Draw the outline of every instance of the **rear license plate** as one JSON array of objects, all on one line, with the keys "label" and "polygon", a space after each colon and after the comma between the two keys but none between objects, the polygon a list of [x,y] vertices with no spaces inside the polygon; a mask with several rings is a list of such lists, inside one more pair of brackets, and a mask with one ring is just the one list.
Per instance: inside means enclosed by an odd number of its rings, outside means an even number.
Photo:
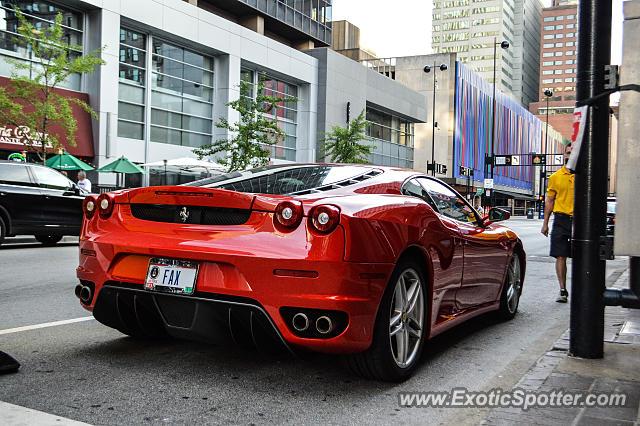
[{"label": "rear license plate", "polygon": [[144,287],[148,290],[163,292],[182,294],[193,294],[198,274],[198,263],[186,260],[158,258],[151,258],[149,264]]}]

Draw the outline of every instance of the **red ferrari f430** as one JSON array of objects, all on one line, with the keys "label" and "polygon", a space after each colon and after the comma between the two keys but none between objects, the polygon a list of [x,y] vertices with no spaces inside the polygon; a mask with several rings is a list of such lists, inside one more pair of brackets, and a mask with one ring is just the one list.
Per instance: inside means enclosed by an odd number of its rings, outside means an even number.
[{"label": "red ferrari f430", "polygon": [[495,208],[482,218],[462,196],[440,180],[415,171],[367,165],[297,164],[272,166],[213,177],[180,186],[147,187],[89,196],[84,201],[76,295],[99,322],[135,337],[175,337],[210,342],[230,341],[266,349],[307,350],[348,355],[348,363],[356,373],[379,380],[398,381],[407,378],[418,364],[425,341],[455,325],[492,310],[506,320],[516,315],[525,272],[525,256],[522,243],[513,231],[494,222],[509,218],[509,213]]}]

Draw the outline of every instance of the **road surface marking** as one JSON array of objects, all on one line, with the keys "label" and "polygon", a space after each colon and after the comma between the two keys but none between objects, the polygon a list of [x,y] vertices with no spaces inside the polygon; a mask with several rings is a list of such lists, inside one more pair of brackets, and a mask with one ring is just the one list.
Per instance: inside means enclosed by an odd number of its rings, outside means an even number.
[{"label": "road surface marking", "polygon": [[0,401],[0,423],[6,425],[83,425],[87,425],[87,423],[83,423],[59,416],[50,414],[40,411]]},{"label": "road surface marking", "polygon": [[14,328],[8,329],[0,330],[0,335],[15,333],[25,331],[56,326],[86,321],[94,319],[94,316],[88,316],[84,317],[66,320],[45,323],[33,325]]}]

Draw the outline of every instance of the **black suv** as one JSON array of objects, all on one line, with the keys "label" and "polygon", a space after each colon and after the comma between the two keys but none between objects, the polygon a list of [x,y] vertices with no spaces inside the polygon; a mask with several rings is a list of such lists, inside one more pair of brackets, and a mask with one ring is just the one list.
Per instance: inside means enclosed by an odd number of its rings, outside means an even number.
[{"label": "black suv", "polygon": [[0,245],[6,236],[12,236],[20,234],[33,234],[38,241],[46,245],[54,245],[65,235],[79,235],[83,215],[82,210],[82,204],[84,197],[84,192],[65,176],[54,169],[39,165],[6,161],[0,161]]}]

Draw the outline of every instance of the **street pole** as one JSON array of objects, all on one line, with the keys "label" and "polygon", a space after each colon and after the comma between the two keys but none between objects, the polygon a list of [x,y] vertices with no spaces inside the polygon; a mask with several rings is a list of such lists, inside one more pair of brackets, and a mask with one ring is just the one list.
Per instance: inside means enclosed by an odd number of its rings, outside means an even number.
[{"label": "street pole", "polygon": [[[492,100],[493,102],[491,126],[491,138],[490,151],[491,149],[490,158],[491,158],[490,163],[490,178],[493,179],[494,177],[494,170],[495,166],[493,157],[495,152],[495,125],[496,103],[496,71],[497,49],[498,44],[502,49],[506,49],[509,47],[509,43],[505,41],[498,43],[496,37],[494,37],[494,41],[493,48],[494,46],[493,65],[493,96]],[[491,198],[490,205],[493,206],[495,205],[495,189],[491,189]],[[494,185],[495,188],[495,182]]]},{"label": "street pole", "polygon": [[[436,127],[435,116],[436,102],[435,104],[436,96],[436,82],[437,84],[436,73],[438,68],[442,71],[444,71],[448,69],[447,65],[443,63],[437,68],[434,60],[433,71],[433,85],[432,108],[432,129],[431,160],[432,174],[434,177],[436,172],[435,161],[435,133]],[[429,73],[433,67],[426,65],[423,69],[425,73]]]},{"label": "street pole", "polygon": [[[605,262],[599,258],[599,237],[605,234],[607,182],[608,168],[609,96],[605,96],[590,106],[575,177],[574,221],[571,306],[570,323],[570,344],[569,351],[572,355],[584,358],[603,358],[604,318]],[[612,0],[581,0],[578,7],[579,33],[576,95],[578,104],[604,91],[604,66],[610,64]]]},{"label": "street pole", "polygon": [[[494,41],[493,48],[494,46],[493,63],[493,86],[492,109],[491,136],[491,155],[491,165],[490,163],[491,172],[490,176],[492,180],[494,176],[494,164],[493,157],[495,150],[494,151],[495,129],[495,120],[496,98],[496,71],[497,39],[498,38],[494,37]],[[493,189],[492,194],[493,196]]]},{"label": "street pole", "polygon": [[433,73],[433,87],[432,110],[432,135],[431,154],[432,176],[435,176],[435,145],[435,132],[436,128],[435,121],[435,112],[436,106],[435,102],[436,98],[436,82],[437,84],[436,75],[436,63],[434,60]]}]

